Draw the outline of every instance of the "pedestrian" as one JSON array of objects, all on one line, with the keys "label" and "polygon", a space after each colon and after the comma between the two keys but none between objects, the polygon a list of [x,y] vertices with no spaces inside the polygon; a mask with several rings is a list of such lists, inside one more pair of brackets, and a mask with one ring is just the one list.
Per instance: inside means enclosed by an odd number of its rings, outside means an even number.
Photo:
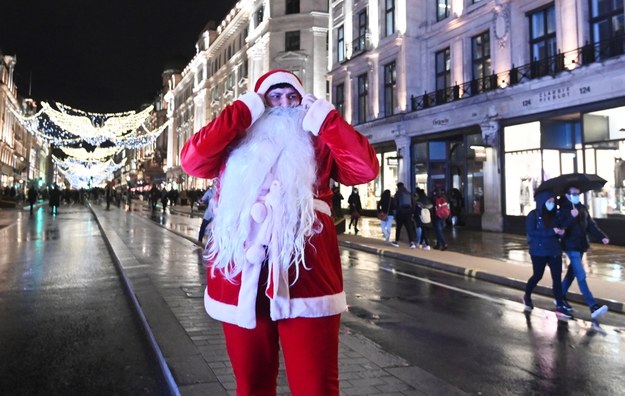
[{"label": "pedestrian", "polygon": [[108,182],[106,185],[105,190],[106,210],[110,210],[110,205],[112,201],[113,197],[114,191],[113,192],[112,182]]},{"label": "pedestrian", "polygon": [[169,195],[168,192],[165,187],[161,190],[161,198],[160,196],[162,207],[162,211],[165,212],[166,210],[169,199]]},{"label": "pedestrian", "polygon": [[213,205],[212,201],[214,197],[214,191],[211,185],[206,191],[200,199],[198,203],[202,204],[206,206],[199,232],[198,240],[200,244],[202,244],[205,233],[207,227],[213,219],[214,214],[213,209]]},{"label": "pedestrian", "polygon": [[552,290],[556,304],[556,316],[561,319],[572,319],[571,310],[563,304],[561,275],[562,271],[562,249],[560,245],[560,238],[564,233],[564,229],[560,226],[555,203],[556,195],[548,190],[535,194],[536,208],[530,211],[526,218],[526,231],[533,271],[526,284],[525,293],[521,298],[526,312],[531,311],[534,307],[531,296],[534,289],[543,276],[545,268],[548,264],[550,269],[552,281]]},{"label": "pedestrian", "polygon": [[459,189],[454,187],[451,190],[449,195],[450,199],[449,200],[451,215],[449,219],[452,226],[464,226],[464,222],[462,216],[464,208],[464,199]]},{"label": "pedestrian", "polygon": [[349,229],[354,228],[354,233],[357,235],[359,231],[358,228],[358,222],[362,212],[362,206],[360,197],[358,191],[357,187],[354,187],[351,194],[348,198],[348,202],[350,217]]},{"label": "pedestrian", "polygon": [[32,183],[28,191],[27,196],[30,207],[30,214],[33,215],[34,211],[34,204],[36,203],[38,196],[38,194],[35,183]]},{"label": "pedestrian", "polygon": [[568,290],[574,279],[577,279],[578,287],[591,311],[591,318],[594,320],[605,314],[608,310],[607,305],[599,305],[594,298],[588,286],[586,279],[586,273],[582,261],[583,255],[589,248],[588,233],[605,244],[609,244],[609,238],[597,225],[590,215],[586,206],[580,202],[580,189],[575,186],[569,186],[564,198],[560,202],[560,220],[565,230],[564,234],[561,239],[562,246],[570,262],[562,284],[562,290],[563,304],[569,307],[566,297]]},{"label": "pedestrian", "polygon": [[52,187],[49,192],[49,199],[50,213],[55,215],[58,214],[58,208],[60,204],[60,191],[56,183],[53,183]]},{"label": "pedestrian", "polygon": [[391,230],[393,222],[396,209],[395,203],[390,190],[387,189],[382,192],[380,199],[377,204],[378,216],[380,220],[380,224],[385,240],[388,244],[390,241]]},{"label": "pedestrian", "polygon": [[417,247],[427,250],[431,249],[429,238],[429,231],[432,227],[432,219],[431,212],[433,205],[431,201],[423,189],[417,188],[416,190],[417,198],[415,203],[414,216],[413,216],[416,224],[417,232]]},{"label": "pedestrian", "polygon": [[286,70],[273,70],[260,77],[253,92],[248,92],[223,109],[221,113],[186,142],[181,152],[181,166],[190,175],[203,178],[219,177],[215,189],[216,211],[208,244],[207,292],[205,296],[205,306],[209,315],[222,321],[228,352],[236,380],[236,393],[240,395],[276,394],[280,349],[283,353],[291,393],[330,396],[339,395],[338,366],[338,346],[340,315],[347,308],[336,232],[330,209],[332,195],[330,179],[347,186],[367,183],[378,176],[379,166],[375,151],[366,139],[344,120],[329,102],[306,93],[298,77]]},{"label": "pedestrian", "polygon": [[393,246],[398,247],[401,235],[402,228],[405,227],[407,231],[410,245],[408,246],[412,249],[416,249],[416,243],[415,228],[413,220],[414,202],[411,194],[402,182],[398,182],[397,185],[397,190],[394,197],[396,208],[395,218],[396,226],[396,230],[395,241],[390,242]]},{"label": "pedestrian", "polygon": [[161,193],[156,183],[154,183],[150,191],[150,200],[152,211],[155,211],[157,207],[158,200],[160,199],[161,195]]},{"label": "pedestrian", "polygon": [[338,219],[342,218],[343,217],[342,202],[341,202],[344,198],[342,194],[340,193],[340,189],[338,185],[335,185],[332,190],[333,192],[332,202],[332,206],[333,216]]},{"label": "pedestrian", "polygon": [[450,209],[449,204],[442,188],[434,191],[432,199],[434,207],[434,213],[433,224],[436,236],[436,244],[434,248],[442,251],[447,250],[448,246],[443,232],[446,222],[450,215]]}]

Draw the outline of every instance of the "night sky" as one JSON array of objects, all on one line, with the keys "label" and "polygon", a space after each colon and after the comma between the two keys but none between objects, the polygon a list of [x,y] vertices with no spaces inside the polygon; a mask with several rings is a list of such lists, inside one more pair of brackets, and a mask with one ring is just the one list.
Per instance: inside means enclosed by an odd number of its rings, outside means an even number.
[{"label": "night sky", "polygon": [[145,103],[151,103],[161,88],[161,73],[172,61],[185,66],[195,53],[195,42],[210,19],[220,23],[237,2],[232,0],[11,0],[3,2],[0,12],[0,53],[17,56],[15,79],[20,96],[27,96],[31,86],[31,97],[39,101],[57,101],[85,111],[104,113],[137,110]]}]

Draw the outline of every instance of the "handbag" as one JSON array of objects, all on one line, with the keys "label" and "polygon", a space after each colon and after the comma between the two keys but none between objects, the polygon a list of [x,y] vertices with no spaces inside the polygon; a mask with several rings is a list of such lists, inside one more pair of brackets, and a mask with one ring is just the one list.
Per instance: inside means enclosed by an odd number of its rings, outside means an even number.
[{"label": "handbag", "polygon": [[378,219],[382,221],[386,221],[388,217],[389,214],[387,213],[390,211],[390,207],[391,203],[390,198],[389,200],[388,207],[386,213],[382,211],[378,211],[377,215]]},{"label": "handbag", "polygon": [[351,214],[351,217],[354,219],[358,219],[362,216],[360,214],[357,210],[353,210]]}]

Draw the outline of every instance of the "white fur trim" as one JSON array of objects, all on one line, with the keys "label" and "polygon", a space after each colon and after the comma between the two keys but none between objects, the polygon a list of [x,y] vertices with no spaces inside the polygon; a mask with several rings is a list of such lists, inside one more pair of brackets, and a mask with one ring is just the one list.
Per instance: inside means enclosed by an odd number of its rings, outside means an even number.
[{"label": "white fur trim", "polygon": [[[346,295],[344,291],[336,294],[317,297],[301,298],[295,298],[290,300],[289,318],[302,317],[322,317],[335,315],[343,312],[347,310]],[[273,312],[272,313],[272,320],[287,319],[287,317],[274,317]]]},{"label": "white fur trim", "polygon": [[256,302],[261,266],[247,263],[243,267],[241,275],[241,286],[239,291],[237,312],[236,313],[236,324],[241,327],[246,328],[256,328]]},{"label": "white fur trim", "polygon": [[[290,307],[288,316],[283,316],[275,313],[272,308],[271,313],[272,320],[277,320],[300,317],[306,317],[310,318],[331,316],[339,314],[347,310],[346,295],[344,291],[336,294],[317,297],[291,299],[288,303]],[[228,304],[212,299],[205,291],[204,299],[205,310],[213,319],[251,329],[255,328],[256,324],[254,311],[254,317],[241,323],[238,321],[241,317],[238,306]]]},{"label": "white fur trim", "polygon": [[330,216],[332,215],[331,210],[328,204],[324,201],[318,199],[314,199],[313,202],[313,207],[315,210]]},{"label": "white fur trim", "polygon": [[331,111],[334,110],[334,106],[330,103],[324,99],[319,99],[313,103],[305,116],[303,120],[303,126],[304,130],[309,131],[315,135],[318,135],[321,127],[326,118]]},{"label": "white fur trim", "polygon": [[242,102],[249,108],[252,118],[251,124],[250,125],[255,123],[265,111],[265,105],[262,99],[258,93],[253,92],[249,92],[240,96],[238,99]]},{"label": "white fur trim", "polygon": [[290,73],[286,72],[278,71],[280,72],[274,72],[268,75],[263,81],[256,92],[260,94],[265,95],[270,87],[274,85],[286,83],[290,84],[303,98],[306,92],[296,76]]}]

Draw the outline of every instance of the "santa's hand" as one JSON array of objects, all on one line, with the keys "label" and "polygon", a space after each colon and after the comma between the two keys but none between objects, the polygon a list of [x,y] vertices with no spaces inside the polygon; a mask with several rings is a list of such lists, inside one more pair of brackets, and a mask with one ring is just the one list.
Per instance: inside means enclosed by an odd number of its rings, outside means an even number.
[{"label": "santa's hand", "polygon": [[317,99],[313,94],[310,93],[306,93],[308,94],[305,94],[303,98],[302,97],[301,105],[304,109],[308,110]]}]

